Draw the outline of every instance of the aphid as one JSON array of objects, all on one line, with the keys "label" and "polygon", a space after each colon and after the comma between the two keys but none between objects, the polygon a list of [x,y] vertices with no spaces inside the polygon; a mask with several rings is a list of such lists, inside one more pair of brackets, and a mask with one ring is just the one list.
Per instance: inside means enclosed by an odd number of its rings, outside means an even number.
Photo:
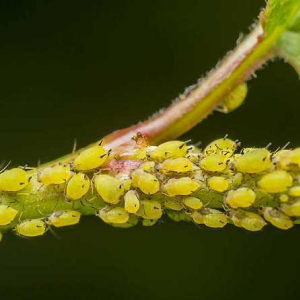
[{"label": "aphid", "polygon": [[183,206],[181,202],[174,200],[166,200],[165,202],[164,200],[164,204],[163,202],[165,208],[170,209],[176,211],[181,211],[183,208]]},{"label": "aphid", "polygon": [[206,209],[202,211],[203,221],[204,224],[209,227],[216,228],[222,228],[228,223],[226,215],[220,211],[213,209]]},{"label": "aphid", "polygon": [[195,180],[188,177],[183,177],[177,179],[173,178],[168,180],[168,182],[164,185],[164,189],[168,195],[172,197],[175,196],[182,195],[184,196],[189,195],[198,190],[201,186],[199,182]]},{"label": "aphid", "polygon": [[147,161],[143,163],[140,167],[142,170],[147,172],[151,173],[155,171],[155,162],[153,161]]},{"label": "aphid", "polygon": [[146,219],[159,219],[162,215],[162,210],[160,202],[153,200],[143,200],[145,201],[141,201],[141,206],[137,214],[138,215]]},{"label": "aphid", "polygon": [[90,187],[90,181],[87,175],[86,175],[82,173],[77,173],[68,181],[66,191],[66,195],[68,199],[73,200],[77,200],[83,197],[88,191]]},{"label": "aphid", "polygon": [[85,150],[78,155],[75,159],[73,163],[74,170],[75,169],[79,171],[87,171],[95,169],[103,165],[107,159],[109,155],[109,151],[108,151],[103,147],[100,145],[96,146],[94,146]]},{"label": "aphid", "polygon": [[289,196],[286,194],[282,194],[281,196],[280,194],[279,200],[284,203],[289,201]]},{"label": "aphid", "polygon": [[266,223],[262,217],[257,214],[250,212],[245,212],[247,211],[240,212],[240,211],[235,214],[234,214],[232,218],[231,218],[234,224],[235,225],[243,228],[250,231],[260,231],[266,224]]},{"label": "aphid", "polygon": [[61,212],[56,212],[54,213],[48,218],[47,223],[56,227],[61,227],[73,225],[79,223],[81,215],[78,211],[59,211]]},{"label": "aphid", "polygon": [[118,203],[121,197],[123,196],[124,192],[124,188],[120,181],[112,176],[103,174],[98,174],[100,175],[95,175],[94,180],[94,184],[97,191],[104,201],[108,203],[114,204]]},{"label": "aphid", "polygon": [[7,225],[11,223],[14,219],[18,213],[18,211],[13,208],[6,205],[0,205],[0,225]]},{"label": "aphid", "polygon": [[139,188],[142,192],[148,195],[151,195],[157,193],[160,189],[160,184],[158,180],[155,176],[140,169],[139,169],[132,172],[132,176],[133,184],[134,186]]},{"label": "aphid", "polygon": [[292,226],[293,228],[293,223],[291,219],[286,215],[282,213],[276,209],[271,207],[268,207],[263,209],[263,214],[264,218],[274,226],[280,229],[286,230],[291,228]]},{"label": "aphid", "polygon": [[192,221],[191,220],[191,216],[184,211],[180,211],[180,212],[172,210],[167,210],[166,212],[169,218],[174,221],[177,222],[183,221],[188,222]]},{"label": "aphid", "polygon": [[269,193],[278,193],[285,192],[291,185],[292,187],[293,180],[292,176],[287,172],[283,170],[277,170],[263,176],[258,183],[258,186],[263,190]]},{"label": "aphid", "polygon": [[204,154],[207,156],[215,154],[217,154],[223,155],[227,158],[231,157],[235,151],[237,147],[237,146],[236,142],[226,138],[221,138],[223,139],[218,139],[210,143],[204,150]]},{"label": "aphid", "polygon": [[23,221],[16,226],[16,232],[20,235],[28,237],[32,237],[39,236],[43,235],[46,231],[46,227],[45,222],[39,219],[34,219],[30,220],[27,220]]},{"label": "aphid", "polygon": [[14,169],[7,170],[0,174],[0,190],[5,191],[11,192],[15,192],[21,190],[27,186],[29,182],[28,175],[26,171],[20,168],[12,168]]},{"label": "aphid", "polygon": [[127,173],[119,173],[114,177],[119,180],[123,186],[125,191],[126,191],[130,190],[132,183],[132,181],[130,177]]},{"label": "aphid", "polygon": [[39,181],[40,181],[46,186],[65,183],[71,177],[71,173],[70,166],[68,165],[56,165],[54,166],[48,167],[44,169],[39,173],[38,177]]},{"label": "aphid", "polygon": [[196,167],[189,159],[181,157],[182,158],[169,159],[165,160],[160,166],[160,170],[161,172],[166,174],[174,172],[175,173],[185,173],[190,172],[196,169]]},{"label": "aphid", "polygon": [[291,162],[292,151],[288,150],[281,150],[274,154],[273,159],[277,166],[283,169],[289,169]]},{"label": "aphid", "polygon": [[291,155],[291,161],[292,163],[298,165],[296,166],[300,166],[300,148],[297,148],[291,151],[292,152]]},{"label": "aphid", "polygon": [[255,192],[252,189],[243,187],[235,190],[230,190],[227,195],[226,199],[226,203],[228,203],[232,208],[245,207],[243,208],[248,207],[252,205],[255,202],[256,196]]},{"label": "aphid", "polygon": [[290,204],[287,204],[285,203],[281,205],[281,209],[283,213],[291,217],[299,217],[300,215],[300,200],[298,200]]},{"label": "aphid", "polygon": [[123,224],[129,221],[129,215],[128,213],[124,208],[120,207],[116,207],[112,208],[108,207],[105,207],[99,211],[99,216],[103,221],[107,223]]},{"label": "aphid", "polygon": [[195,146],[194,147],[193,145],[188,147],[188,152],[186,156],[191,162],[196,163],[198,162],[202,154],[200,150],[200,149]]},{"label": "aphid", "polygon": [[249,151],[244,152],[240,157],[236,159],[235,164],[236,168],[239,172],[246,173],[259,173],[266,170],[270,169],[272,163],[270,158],[271,156],[270,152],[266,149],[262,148],[250,148]]},{"label": "aphid", "polygon": [[125,195],[124,197],[125,205],[125,210],[130,213],[135,213],[139,210],[140,204],[137,192],[133,190],[129,190]]},{"label": "aphid", "polygon": [[193,209],[197,210],[202,208],[203,206],[203,204],[201,200],[195,197],[188,197],[183,199],[183,203],[185,206],[190,208]]},{"label": "aphid", "polygon": [[227,160],[226,156],[225,156],[221,154],[212,154],[208,156],[207,156],[200,161],[200,166],[203,170],[211,172],[220,172],[225,170],[227,165],[226,166]]},{"label": "aphid", "polygon": [[210,177],[207,182],[209,187],[213,190],[217,191],[218,192],[223,192],[227,190],[228,190],[229,186],[229,182],[226,178],[219,176],[212,176],[214,177]]},{"label": "aphid", "polygon": [[158,161],[162,161],[169,158],[175,158],[184,157],[187,153],[187,146],[185,142],[179,141],[170,141],[159,145],[159,146],[154,149],[151,149],[148,153],[151,159]]},{"label": "aphid", "polygon": [[290,188],[289,191],[289,195],[293,197],[300,197],[300,186],[294,186]]},{"label": "aphid", "polygon": [[232,188],[236,188],[241,185],[241,184],[243,180],[243,174],[241,173],[236,173],[231,179],[231,186]]},{"label": "aphid", "polygon": [[198,211],[194,211],[191,213],[191,217],[193,221],[197,224],[203,224],[203,215]]},{"label": "aphid", "polygon": [[143,218],[142,223],[143,226],[147,226],[147,227],[155,225],[157,223],[158,219],[144,219]]}]

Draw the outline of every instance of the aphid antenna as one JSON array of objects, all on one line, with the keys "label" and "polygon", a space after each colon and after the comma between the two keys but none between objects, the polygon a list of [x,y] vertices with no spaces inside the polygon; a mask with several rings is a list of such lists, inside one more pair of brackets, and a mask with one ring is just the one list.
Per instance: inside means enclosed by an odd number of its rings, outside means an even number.
[{"label": "aphid antenna", "polygon": [[291,142],[289,140],[282,148],[282,150],[284,150],[289,146]]},{"label": "aphid antenna", "polygon": [[73,143],[72,154],[74,154],[76,152],[77,148],[77,139],[75,138]]},{"label": "aphid antenna", "polygon": [[268,149],[269,149],[272,144],[272,142],[271,142],[267,144],[265,148]]},{"label": "aphid antenna", "polygon": [[223,137],[224,140],[227,139],[229,135],[228,134],[224,134],[226,135]]},{"label": "aphid antenna", "polygon": [[11,163],[11,161],[10,161],[0,170],[0,174],[4,172],[8,167]]}]

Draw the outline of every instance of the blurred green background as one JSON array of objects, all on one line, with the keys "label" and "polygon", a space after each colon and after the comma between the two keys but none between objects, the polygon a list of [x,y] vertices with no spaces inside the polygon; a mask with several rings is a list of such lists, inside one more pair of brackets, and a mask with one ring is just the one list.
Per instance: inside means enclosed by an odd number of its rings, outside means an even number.
[{"label": "blurred green background", "polygon": [[[80,148],[112,131],[133,124],[165,106],[181,92],[212,68],[225,53],[233,48],[240,33],[246,32],[265,3],[265,0],[212,0],[208,1],[184,0],[118,1],[1,0],[0,5],[0,88],[1,102],[0,132],[1,138],[0,159],[11,160],[13,165],[36,165],[38,158],[43,162],[62,156],[72,150],[75,137]],[[300,296],[299,285],[299,227],[286,232],[268,228],[259,233],[251,233],[229,226],[223,230],[214,230],[166,220],[158,226],[150,228],[136,227],[129,230],[115,229],[105,225],[96,218],[84,218],[80,225],[56,231],[58,238],[48,232],[45,237],[28,240],[8,233],[0,246],[0,295],[2,299],[235,299],[296,299]],[[250,89],[246,104],[230,115],[214,114],[183,137],[205,143],[227,134],[234,139],[240,139],[244,146],[265,146],[271,141],[273,150],[291,140],[291,146],[300,146],[299,125],[300,83],[293,69],[279,60],[258,73],[258,78],[250,82]]]}]

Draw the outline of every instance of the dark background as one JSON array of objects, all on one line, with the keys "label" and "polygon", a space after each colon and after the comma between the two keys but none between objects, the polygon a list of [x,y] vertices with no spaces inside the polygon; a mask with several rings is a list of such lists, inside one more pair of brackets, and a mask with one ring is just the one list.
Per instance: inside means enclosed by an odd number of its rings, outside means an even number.
[{"label": "dark background", "polygon": [[[45,162],[70,152],[76,137],[80,148],[112,131],[125,127],[145,118],[162,107],[166,106],[181,92],[212,68],[227,51],[233,48],[240,32],[246,32],[265,3],[265,0],[153,0],[149,1],[133,0],[64,1],[0,0],[0,102],[1,106],[0,129],[0,158],[13,161],[14,165],[24,164],[35,165],[38,159]],[[0,299],[248,299],[296,299],[300,296],[299,283],[299,227],[286,232],[268,228],[259,233],[251,233],[229,226],[223,230],[213,230],[165,220],[164,224],[150,228],[136,227],[129,230],[115,229],[104,225],[96,218],[90,217],[83,220],[80,225],[57,231],[59,237],[55,238],[49,232],[45,237],[27,240],[8,233],[0,246]],[[250,82],[250,89],[246,104],[230,115],[215,114],[183,137],[206,143],[227,133],[232,138],[241,140],[244,146],[264,146],[272,141],[274,149],[291,140],[294,147],[300,144],[299,132],[300,86],[296,73],[281,61],[277,61],[258,73],[258,78]]]}]

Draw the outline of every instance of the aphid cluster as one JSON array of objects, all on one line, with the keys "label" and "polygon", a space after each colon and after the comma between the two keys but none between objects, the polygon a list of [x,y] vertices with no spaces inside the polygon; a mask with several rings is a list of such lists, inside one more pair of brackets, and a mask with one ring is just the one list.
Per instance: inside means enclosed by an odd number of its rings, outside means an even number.
[{"label": "aphid cluster", "polygon": [[[157,146],[149,146],[146,142],[138,143],[136,147],[112,153],[101,143],[79,153],[70,163],[59,163],[43,168],[29,170],[20,167],[1,171],[0,176],[0,234],[12,227],[18,235],[30,237],[43,235],[49,227],[60,227],[78,224],[82,214],[95,214],[106,223],[118,227],[128,228],[140,222],[145,226],[152,226],[165,214],[175,221],[188,221],[214,228],[220,228],[229,223],[250,231],[259,231],[268,223],[280,229],[288,229],[299,223],[300,213],[300,148],[289,150],[285,149],[272,153],[266,148],[245,148],[238,151],[238,143],[225,137],[214,141],[202,150],[183,141],[170,141]],[[32,217],[26,210],[26,195],[37,199],[29,204],[39,212],[38,217]],[[57,199],[56,204],[50,208],[46,206],[48,199]],[[42,213],[41,207],[46,208]],[[15,199],[11,203],[8,199]]]}]

